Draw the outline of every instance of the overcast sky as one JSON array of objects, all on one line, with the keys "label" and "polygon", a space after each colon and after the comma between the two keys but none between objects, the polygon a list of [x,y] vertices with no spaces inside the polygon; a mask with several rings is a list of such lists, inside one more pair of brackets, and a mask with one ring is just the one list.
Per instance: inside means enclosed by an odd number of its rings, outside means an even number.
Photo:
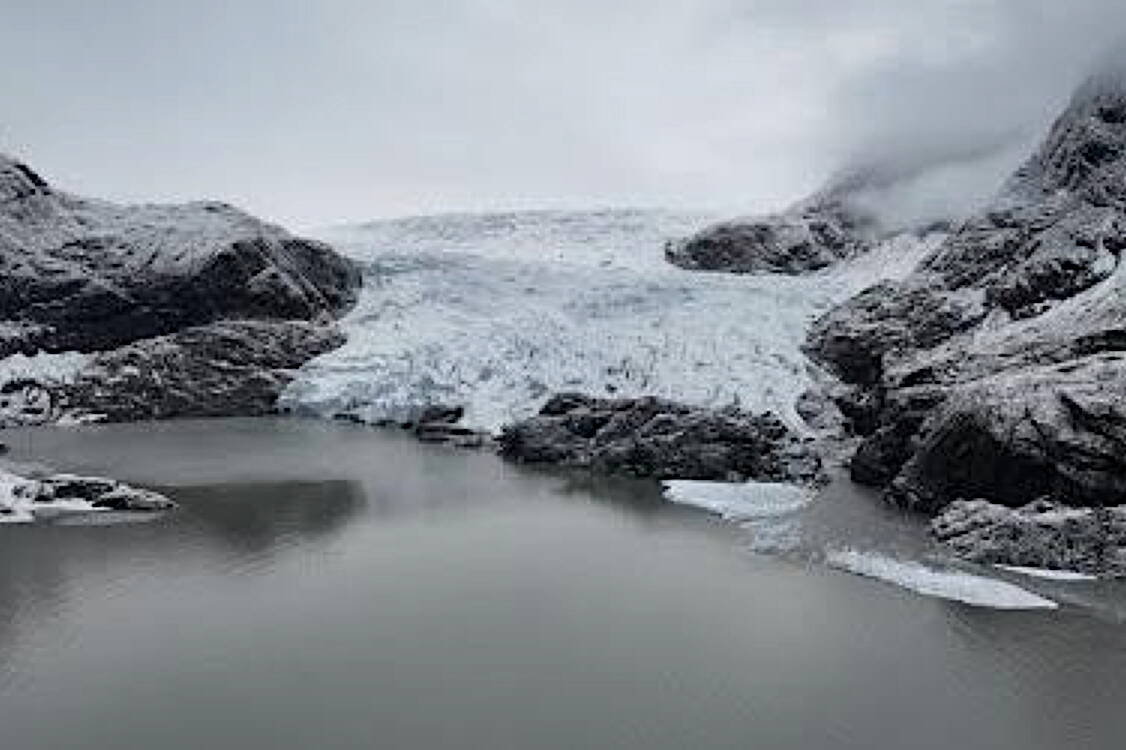
[{"label": "overcast sky", "polygon": [[1036,136],[1098,53],[1126,32],[1126,2],[1112,0],[421,0],[0,0],[0,149],[16,153],[59,185],[84,193],[123,200],[225,199],[293,227],[444,210],[621,205],[706,207],[741,212],[774,208],[796,199],[859,154],[956,156],[981,152],[995,154],[989,169],[1000,174],[1019,154],[1019,148],[997,149]]}]

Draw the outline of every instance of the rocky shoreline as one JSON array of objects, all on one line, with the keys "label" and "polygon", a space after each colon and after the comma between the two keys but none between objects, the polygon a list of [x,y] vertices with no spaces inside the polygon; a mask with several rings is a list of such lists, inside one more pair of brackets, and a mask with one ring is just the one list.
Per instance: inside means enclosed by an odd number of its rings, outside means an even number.
[{"label": "rocky shoreline", "polygon": [[119,511],[134,514],[153,514],[174,509],[177,505],[165,496],[149,490],[133,487],[111,479],[64,474],[48,474],[26,477],[0,469],[0,524],[37,522],[106,511]]},{"label": "rocky shoreline", "polygon": [[1125,540],[1114,529],[1126,503],[1126,267],[1121,254],[1126,245],[1126,74],[1108,71],[1091,79],[1077,93],[1040,148],[1012,178],[992,205],[969,219],[905,281],[875,286],[818,319],[808,336],[807,351],[844,383],[830,394],[861,443],[850,463],[853,480],[881,488],[890,503],[936,516],[932,529],[955,554],[971,561],[1078,569],[1102,575],[1121,575]]},{"label": "rocky shoreline", "polygon": [[[354,303],[361,278],[357,267],[327,245],[293,236],[225,204],[204,202],[173,206],[123,206],[74,196],[55,188],[27,166],[0,153],[0,427],[68,421],[122,421],[211,416],[254,416],[275,413],[277,399],[300,365],[344,342],[332,321]],[[102,510],[149,511],[174,507],[167,498],[109,480],[62,475],[28,479],[4,471],[0,484],[8,491],[0,500],[0,517],[30,521],[65,513]]]},{"label": "rocky shoreline", "polygon": [[793,482],[815,484],[823,479],[820,456],[808,440],[803,440],[773,414],[752,414],[733,408],[716,410],[699,408],[655,398],[607,399],[567,393],[554,395],[536,416],[504,427],[498,439],[501,456],[521,463],[557,465],[587,469],[597,473],[656,478],[742,482],[752,480]]}]

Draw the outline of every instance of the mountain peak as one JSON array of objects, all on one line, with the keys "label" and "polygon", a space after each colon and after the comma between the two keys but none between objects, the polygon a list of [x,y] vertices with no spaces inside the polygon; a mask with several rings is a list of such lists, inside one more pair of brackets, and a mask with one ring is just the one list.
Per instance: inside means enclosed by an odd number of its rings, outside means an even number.
[{"label": "mountain peak", "polygon": [[34,194],[50,192],[50,186],[44,179],[23,163],[5,154],[0,151],[0,204],[24,198]]},{"label": "mountain peak", "polygon": [[1029,161],[1017,172],[1009,186],[1009,191],[1019,195],[1031,192],[1050,193],[1065,191],[1077,194],[1098,205],[1126,203],[1126,53],[1101,66],[1077,88],[1068,106],[1055,122],[1045,141]]}]

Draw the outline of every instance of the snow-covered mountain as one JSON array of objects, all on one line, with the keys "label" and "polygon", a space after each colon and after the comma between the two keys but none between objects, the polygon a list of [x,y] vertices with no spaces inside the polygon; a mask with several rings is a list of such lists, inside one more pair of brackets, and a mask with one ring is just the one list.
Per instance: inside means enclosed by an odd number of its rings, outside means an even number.
[{"label": "snow-covered mountain", "polygon": [[289,369],[339,343],[330,321],[352,303],[360,279],[356,268],[326,245],[296,237],[224,203],[200,202],[178,205],[121,205],[74,195],[55,187],[23,163],[0,153],[0,424],[53,421],[62,413],[93,415],[119,420],[197,415],[270,413]]},{"label": "snow-covered mountain", "polygon": [[409,418],[421,405],[442,404],[465,406],[467,425],[490,430],[533,413],[555,391],[627,396],[655,395],[703,406],[739,405],[754,411],[774,411],[796,427],[795,399],[811,384],[807,361],[800,348],[807,325],[818,314],[876,280],[905,275],[942,237],[901,236],[881,244],[873,253],[807,277],[739,276],[691,273],[665,262],[663,244],[706,226],[713,217],[665,211],[601,210],[431,216],[335,228],[318,234],[362,265],[366,281],[357,306],[342,322],[348,344],[307,364],[282,399],[287,406],[316,414],[350,414],[367,421]]}]

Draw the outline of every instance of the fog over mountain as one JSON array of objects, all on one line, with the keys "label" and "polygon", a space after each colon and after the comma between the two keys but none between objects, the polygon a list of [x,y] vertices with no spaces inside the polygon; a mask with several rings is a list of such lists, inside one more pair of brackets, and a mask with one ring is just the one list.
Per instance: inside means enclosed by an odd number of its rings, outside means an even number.
[{"label": "fog over mountain", "polygon": [[267,0],[172,2],[61,0],[3,1],[0,46],[11,63],[0,69],[0,147],[34,163],[53,183],[125,201],[218,197],[292,226],[447,210],[606,205],[674,205],[742,213],[777,208],[805,195],[844,168],[874,162],[909,175],[912,188],[875,198],[892,219],[960,211],[993,190],[1024,154],[1093,63],[1126,28],[1126,5],[1100,0],[914,0],[643,0],[546,2],[542,0]]}]

